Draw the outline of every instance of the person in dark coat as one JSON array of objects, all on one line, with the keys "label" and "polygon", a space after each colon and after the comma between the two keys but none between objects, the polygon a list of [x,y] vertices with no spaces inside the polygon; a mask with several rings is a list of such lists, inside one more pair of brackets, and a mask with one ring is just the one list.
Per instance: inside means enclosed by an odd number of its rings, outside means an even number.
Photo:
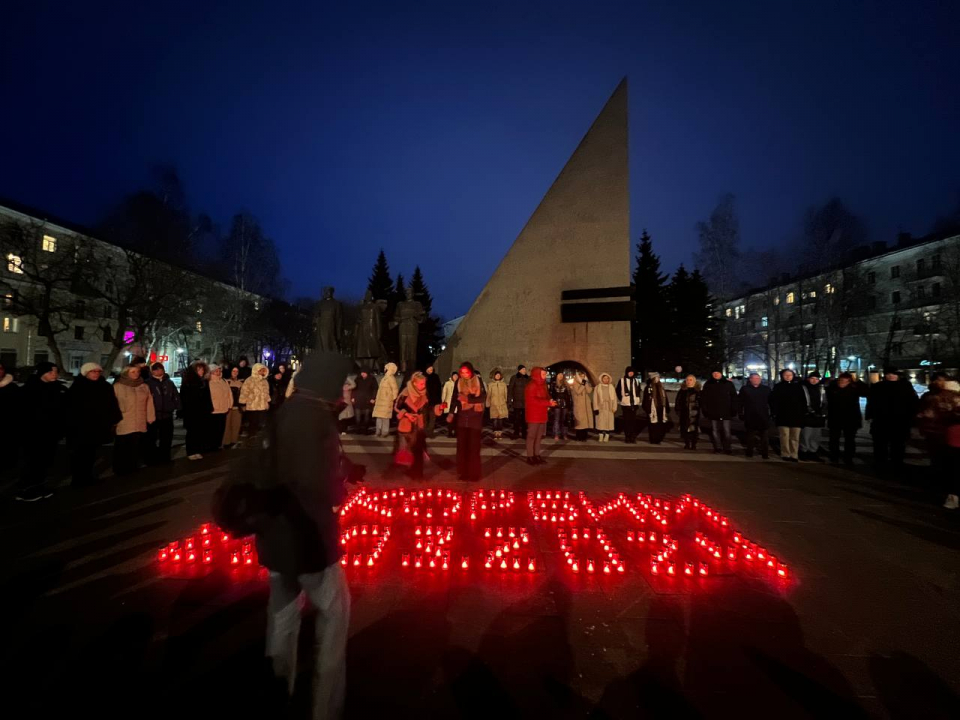
[{"label": "person in dark coat", "polygon": [[665,436],[668,426],[669,405],[664,388],[658,373],[650,372],[643,391],[641,403],[648,428],[648,437],[650,444],[660,444]]},{"label": "person in dark coat", "polygon": [[0,363],[0,439],[3,443],[5,450],[5,460],[13,469],[18,466],[20,450],[20,413],[21,387],[14,382],[14,378]]},{"label": "person in dark coat", "polygon": [[210,435],[210,427],[213,408],[209,386],[205,379],[209,369],[206,363],[199,361],[192,364],[184,373],[181,386],[181,415],[186,432],[185,447],[187,457],[191,460],[203,459],[201,452],[205,447]]},{"label": "person in dark coat", "polygon": [[435,435],[435,426],[437,415],[434,409],[442,403],[442,383],[439,377],[436,373],[434,365],[428,365],[424,373],[426,380],[426,391],[428,403],[426,433],[426,438],[433,438]]},{"label": "person in dark coat", "polygon": [[856,451],[856,436],[862,424],[862,417],[859,398],[866,396],[867,388],[863,382],[856,380],[851,372],[843,372],[827,388],[827,420],[829,435],[829,454],[832,463],[840,464],[840,440],[842,435],[844,441],[843,454],[843,463],[852,466]]},{"label": "person in dark coat", "polygon": [[166,373],[162,363],[156,361],[151,366],[146,382],[151,392],[154,404],[156,419],[148,428],[145,437],[145,446],[143,456],[148,464],[166,464],[171,462],[171,453],[175,413],[181,409],[180,395],[174,383]]},{"label": "person in dark coat", "polygon": [[288,694],[293,695],[297,671],[298,643],[301,621],[300,595],[304,594],[315,610],[316,638],[313,683],[313,717],[342,717],[346,682],[346,650],[350,611],[350,593],[340,561],[341,551],[338,511],[346,496],[337,419],[344,381],[353,363],[337,353],[324,352],[308,356],[296,378],[296,391],[268,421],[267,431],[253,451],[266,454],[269,472],[256,471],[264,465],[243,457],[243,449],[238,455],[237,472],[253,471],[250,481],[263,489],[263,512],[254,524],[259,562],[270,570],[269,583],[267,654],[271,659],[276,676],[284,680]]},{"label": "person in dark coat", "polygon": [[627,366],[624,372],[624,376],[618,381],[616,389],[617,395],[621,408],[625,439],[625,443],[635,444],[638,433],[637,415],[641,405],[642,397],[642,385],[633,367]]},{"label": "person in dark coat", "polygon": [[675,409],[679,418],[680,435],[684,442],[684,449],[696,450],[699,434],[701,410],[700,404],[701,386],[695,375],[689,374],[684,380],[684,384],[678,392],[675,401]]},{"label": "person in dark coat", "polygon": [[352,394],[352,402],[354,406],[356,427],[357,432],[362,435],[367,435],[372,411],[376,400],[378,385],[376,378],[371,375],[368,370],[362,369],[356,378],[356,386]]},{"label": "person in dark coat", "polygon": [[94,484],[98,479],[95,469],[98,450],[112,439],[115,427],[123,418],[114,390],[103,376],[101,365],[94,363],[86,363],[80,369],[80,374],[67,392],[68,417],[67,424],[67,435],[70,448],[71,482],[72,487],[81,487]]},{"label": "person in dark coat", "polygon": [[240,356],[237,365],[239,371],[238,376],[240,380],[246,380],[252,375],[252,369],[246,356]]},{"label": "person in dark coat", "polygon": [[724,377],[721,371],[717,370],[711,373],[711,378],[706,381],[701,392],[700,399],[701,412],[711,425],[711,438],[715,453],[721,453],[732,454],[731,443],[731,419],[737,416],[737,396],[736,389],[732,381]]},{"label": "person in dark coat", "polygon": [[67,415],[66,387],[59,381],[59,371],[57,366],[50,362],[37,363],[34,374],[29,378],[23,389],[20,421],[22,432],[23,453],[20,476],[16,486],[15,498],[19,501],[32,502],[51,497],[53,493],[48,484],[47,477],[56,455],[58,445],[65,432],[65,419]]},{"label": "person in dark coat", "polygon": [[513,425],[513,439],[527,438],[527,426],[525,410],[526,406],[526,388],[531,379],[525,366],[521,364],[517,368],[517,373],[509,380],[507,392],[508,405]]},{"label": "person in dark coat", "polygon": [[286,399],[287,389],[290,384],[292,373],[286,364],[280,363],[269,376],[270,394],[270,407],[271,411],[276,411],[283,403]]},{"label": "person in dark coat", "polygon": [[480,453],[486,394],[485,388],[476,373],[471,363],[465,362],[459,366],[458,377],[452,399],[452,406],[449,410],[457,423],[457,470],[459,479],[474,482],[479,481],[481,477],[481,460]]},{"label": "person in dark coat", "polygon": [[822,430],[826,425],[826,419],[828,411],[828,399],[825,386],[821,381],[821,376],[819,372],[811,372],[802,386],[804,391],[807,404],[807,410],[800,436],[799,457],[802,460],[822,462],[820,455],[820,443],[822,436]]},{"label": "person in dark coat", "polygon": [[761,376],[753,371],[748,377],[748,381],[741,389],[738,397],[740,417],[743,421],[746,433],[745,442],[747,457],[752,457],[757,447],[763,459],[769,459],[770,398],[771,390],[767,385],[763,384]]},{"label": "person in dark coat", "polygon": [[886,367],[882,381],[871,386],[867,396],[866,419],[871,421],[871,433],[873,441],[875,463],[881,468],[889,460],[895,468],[903,465],[906,445],[916,415],[919,401],[917,395],[909,381],[901,376],[899,370],[894,367]]},{"label": "person in dark coat", "polygon": [[773,389],[770,396],[770,408],[779,431],[781,451],[781,456],[784,461],[799,462],[799,440],[807,412],[807,402],[803,386],[796,381],[795,373],[789,369],[785,369],[780,372],[780,380]]},{"label": "person in dark coat", "polygon": [[555,403],[553,407],[553,432],[555,440],[566,439],[567,423],[567,416],[568,412],[572,407],[572,398],[569,385],[567,382],[566,376],[562,373],[558,373],[553,384],[550,388],[551,396]]}]

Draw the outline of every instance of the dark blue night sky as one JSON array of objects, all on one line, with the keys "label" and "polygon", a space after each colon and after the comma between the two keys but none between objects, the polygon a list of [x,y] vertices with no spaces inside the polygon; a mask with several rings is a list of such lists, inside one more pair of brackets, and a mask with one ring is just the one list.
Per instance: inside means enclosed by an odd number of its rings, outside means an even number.
[{"label": "dark blue night sky", "polygon": [[185,3],[8,3],[0,30],[0,127],[3,146],[0,195],[80,223],[92,223],[123,194],[150,183],[152,166],[166,162],[179,168],[193,210],[209,212],[223,227],[241,207],[253,212],[279,244],[292,295],[317,294],[321,285],[336,284],[344,297],[361,295],[379,247],[385,247],[392,270],[408,275],[419,262],[436,299],[436,309],[449,318],[466,311],[622,75],[630,77],[632,235],[648,228],[668,270],[689,259],[696,245],[695,221],[706,218],[722,191],[737,194],[744,245],[763,248],[795,238],[803,209],[837,194],[868,221],[872,239],[890,241],[900,229],[922,234],[955,204],[960,184],[960,55],[956,41],[960,18],[956,2],[670,3],[455,3],[195,2]]}]

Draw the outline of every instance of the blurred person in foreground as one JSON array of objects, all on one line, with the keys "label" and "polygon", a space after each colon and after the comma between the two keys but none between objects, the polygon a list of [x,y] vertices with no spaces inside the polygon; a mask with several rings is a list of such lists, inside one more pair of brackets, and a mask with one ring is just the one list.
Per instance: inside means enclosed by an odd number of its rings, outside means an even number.
[{"label": "blurred person in foreground", "polygon": [[266,654],[288,697],[292,697],[297,673],[297,646],[301,621],[301,593],[316,610],[313,694],[313,718],[339,718],[343,711],[346,676],[346,648],[350,611],[350,594],[340,561],[339,509],[346,496],[345,483],[351,465],[342,454],[337,418],[341,408],[342,385],[353,363],[337,353],[325,352],[309,356],[297,376],[297,390],[270,419],[259,439],[235,452],[230,479],[214,497],[214,515],[221,526],[236,533],[255,533],[259,562],[269,570],[270,597],[268,603]]}]

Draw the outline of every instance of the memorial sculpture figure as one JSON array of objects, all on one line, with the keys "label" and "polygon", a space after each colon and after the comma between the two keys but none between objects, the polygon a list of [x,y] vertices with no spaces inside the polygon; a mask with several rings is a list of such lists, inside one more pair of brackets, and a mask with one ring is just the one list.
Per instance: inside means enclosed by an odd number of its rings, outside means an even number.
[{"label": "memorial sculpture figure", "polygon": [[358,310],[354,336],[354,358],[360,367],[372,371],[379,369],[381,361],[385,360],[386,353],[381,340],[382,330],[382,315],[388,303],[384,300],[375,300],[371,291],[368,290]]},{"label": "memorial sculpture figure", "polygon": [[403,373],[411,372],[416,369],[417,344],[420,324],[424,321],[426,314],[421,303],[413,299],[413,288],[406,288],[406,300],[397,304],[393,320],[390,324],[390,328],[399,326],[399,338],[400,368]]},{"label": "memorial sculpture figure", "polygon": [[342,319],[343,315],[342,304],[334,298],[334,287],[328,287],[323,290],[323,297],[318,306],[317,315],[317,349],[322,352],[339,352],[340,339],[342,335]]}]

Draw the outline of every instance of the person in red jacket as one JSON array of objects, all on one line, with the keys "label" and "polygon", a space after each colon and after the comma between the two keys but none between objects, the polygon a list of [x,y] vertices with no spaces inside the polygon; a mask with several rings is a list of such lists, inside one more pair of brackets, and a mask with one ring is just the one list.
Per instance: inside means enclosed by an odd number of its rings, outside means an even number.
[{"label": "person in red jacket", "polygon": [[552,400],[546,382],[547,371],[541,367],[534,367],[531,376],[531,380],[527,384],[525,390],[525,417],[528,428],[526,443],[526,449],[527,463],[531,465],[543,464],[547,462],[540,457],[540,445],[545,432],[548,415],[548,408],[556,406],[556,402]]}]

